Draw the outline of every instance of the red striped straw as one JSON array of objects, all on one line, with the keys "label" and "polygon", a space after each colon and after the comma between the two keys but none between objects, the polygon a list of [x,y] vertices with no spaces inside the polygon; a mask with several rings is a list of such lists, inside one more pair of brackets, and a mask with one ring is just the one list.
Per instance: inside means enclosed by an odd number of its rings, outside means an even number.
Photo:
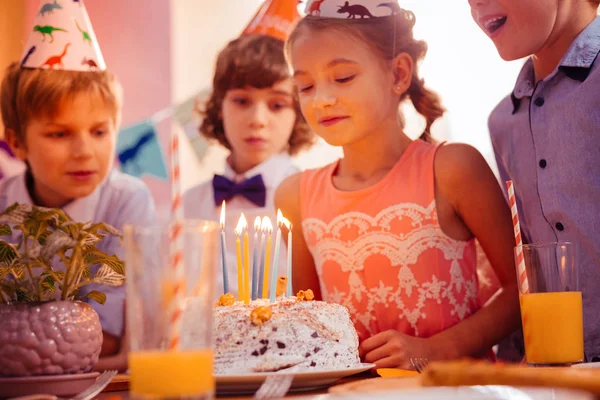
[{"label": "red striped straw", "polygon": [[173,131],[171,137],[171,164],[172,202],[172,220],[170,240],[170,255],[173,281],[172,298],[169,307],[169,349],[174,350],[178,348],[180,343],[181,323],[183,311],[183,303],[185,292],[185,287],[183,257],[183,213],[181,201],[180,176],[179,143],[179,138],[177,132]]},{"label": "red striped straw", "polygon": [[529,293],[529,287],[525,265],[524,254],[523,256],[522,240],[515,194],[512,179],[506,182],[511,210],[516,246],[517,269],[520,287],[523,294]]}]

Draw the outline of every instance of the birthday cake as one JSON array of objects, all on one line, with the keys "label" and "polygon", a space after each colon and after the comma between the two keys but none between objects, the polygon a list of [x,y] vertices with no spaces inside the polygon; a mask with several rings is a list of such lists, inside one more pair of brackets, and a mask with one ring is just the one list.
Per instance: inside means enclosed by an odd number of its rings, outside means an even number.
[{"label": "birthday cake", "polygon": [[268,299],[259,299],[246,304],[224,294],[214,311],[215,358],[214,370],[216,375],[242,374],[256,372],[269,372],[283,370],[293,372],[310,370],[341,369],[356,366],[360,363],[358,352],[358,338],[347,309],[340,305],[312,300],[312,291],[301,292],[295,297],[280,297],[275,303],[270,303]]}]

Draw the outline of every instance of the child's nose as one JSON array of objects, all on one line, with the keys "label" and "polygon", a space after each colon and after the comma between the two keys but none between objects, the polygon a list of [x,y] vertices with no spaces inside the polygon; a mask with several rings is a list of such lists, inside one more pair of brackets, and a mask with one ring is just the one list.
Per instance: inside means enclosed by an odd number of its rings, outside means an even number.
[{"label": "child's nose", "polygon": [[485,5],[489,3],[489,0],[468,0],[469,5],[472,7],[476,7]]},{"label": "child's nose", "polygon": [[325,88],[319,89],[320,90],[315,89],[315,94],[314,98],[313,103],[316,108],[320,109],[332,106],[336,103],[337,100],[333,93]]},{"label": "child's nose", "polygon": [[250,112],[250,122],[251,126],[262,126],[266,125],[269,111],[267,106],[259,103],[252,106]]},{"label": "child's nose", "polygon": [[86,135],[76,135],[73,140],[72,145],[72,155],[76,158],[85,158],[90,156],[93,152],[93,147],[91,138]]}]

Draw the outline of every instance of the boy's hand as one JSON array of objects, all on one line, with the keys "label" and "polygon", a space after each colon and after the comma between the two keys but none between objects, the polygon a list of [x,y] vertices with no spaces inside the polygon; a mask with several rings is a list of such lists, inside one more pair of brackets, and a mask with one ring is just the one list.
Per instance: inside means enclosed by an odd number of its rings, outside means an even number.
[{"label": "boy's hand", "polygon": [[121,346],[121,338],[115,336],[104,331],[103,332],[103,340],[101,352],[100,357],[112,356],[118,353]]},{"label": "boy's hand", "polygon": [[366,363],[374,363],[377,368],[390,368],[413,369],[410,358],[426,358],[430,360],[440,358],[440,354],[436,350],[437,347],[432,339],[426,339],[414,337],[404,334],[394,330],[389,330],[375,335],[363,341],[359,347],[359,353],[361,358]]}]

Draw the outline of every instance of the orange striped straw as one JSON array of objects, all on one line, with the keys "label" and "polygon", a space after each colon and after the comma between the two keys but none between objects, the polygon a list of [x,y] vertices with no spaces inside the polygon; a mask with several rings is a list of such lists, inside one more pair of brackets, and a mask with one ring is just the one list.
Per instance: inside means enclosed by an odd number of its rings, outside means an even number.
[{"label": "orange striped straw", "polygon": [[179,138],[177,132],[173,131],[171,137],[171,159],[172,207],[172,216],[173,220],[171,225],[170,240],[170,256],[173,281],[172,297],[169,306],[169,338],[168,343],[170,351],[178,348],[180,343],[181,322],[183,311],[183,303],[185,292],[185,287],[183,257],[183,213],[181,201],[180,176],[179,143]]},{"label": "orange striped straw", "polygon": [[521,293],[524,294],[529,293],[529,287],[525,265],[524,257],[523,253],[522,240],[515,194],[512,180],[506,181],[511,211],[516,245],[517,273],[519,280],[519,284],[521,288]]}]

